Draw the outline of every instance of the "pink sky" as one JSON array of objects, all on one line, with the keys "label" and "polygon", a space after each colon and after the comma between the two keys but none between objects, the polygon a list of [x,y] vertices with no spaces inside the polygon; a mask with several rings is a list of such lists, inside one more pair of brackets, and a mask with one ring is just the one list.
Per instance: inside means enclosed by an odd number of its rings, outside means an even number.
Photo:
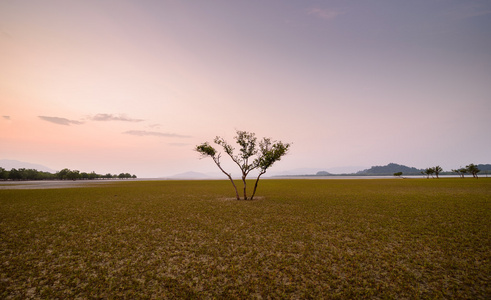
[{"label": "pink sky", "polygon": [[189,171],[217,172],[211,160],[201,160],[192,147],[220,135],[232,141],[236,129],[256,132],[259,137],[268,136],[293,144],[290,154],[272,168],[271,174],[303,167],[325,170],[355,166],[361,168],[393,162],[421,168],[438,165],[447,170],[471,163],[490,163],[491,93],[491,3],[486,1],[239,1],[54,1],[0,1],[0,159],[12,159],[45,165],[56,170],[66,168],[103,173],[129,172],[140,177],[161,177]]}]

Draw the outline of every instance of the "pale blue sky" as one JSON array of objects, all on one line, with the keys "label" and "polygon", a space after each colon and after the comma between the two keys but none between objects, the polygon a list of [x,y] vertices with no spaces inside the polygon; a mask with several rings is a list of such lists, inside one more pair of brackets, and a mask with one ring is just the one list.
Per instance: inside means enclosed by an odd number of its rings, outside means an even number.
[{"label": "pale blue sky", "polygon": [[0,4],[0,107],[0,128],[1,158],[43,164],[55,169],[67,168],[100,172],[130,172],[142,177],[166,176],[187,171],[209,172],[216,168],[210,160],[199,160],[192,146],[220,135],[231,140],[236,128],[294,143],[291,152],[270,171],[275,172],[298,168],[327,169],[350,166],[368,167],[393,162],[421,168],[440,165],[446,170],[472,163],[490,163],[491,95],[491,2],[438,0],[409,1],[13,1],[3,0]]}]

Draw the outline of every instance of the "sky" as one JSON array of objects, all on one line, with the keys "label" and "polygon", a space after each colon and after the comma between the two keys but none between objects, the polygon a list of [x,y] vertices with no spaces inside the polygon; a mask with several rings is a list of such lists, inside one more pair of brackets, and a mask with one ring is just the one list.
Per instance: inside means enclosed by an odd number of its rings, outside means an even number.
[{"label": "sky", "polygon": [[[44,1],[0,0],[0,159],[10,159],[45,165],[55,170],[66,168],[102,174],[128,172],[142,178],[161,177],[190,171],[207,173],[219,171],[211,159],[203,159],[193,150],[196,145],[220,135],[232,143],[236,130],[253,131],[259,138],[266,137],[292,143],[291,151],[271,168],[270,175],[303,168],[349,172],[393,162],[419,168],[440,165],[445,171],[472,163],[491,163],[491,1],[467,0],[386,0],[301,1],[297,0],[244,1],[222,0],[196,1],[158,0],[48,0]],[[223,157],[224,165],[233,175],[240,172]]]}]

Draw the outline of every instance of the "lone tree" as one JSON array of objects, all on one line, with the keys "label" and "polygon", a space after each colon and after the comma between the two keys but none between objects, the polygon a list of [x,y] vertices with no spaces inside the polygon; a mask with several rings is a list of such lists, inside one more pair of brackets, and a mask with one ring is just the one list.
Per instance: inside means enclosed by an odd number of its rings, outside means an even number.
[{"label": "lone tree", "polygon": [[466,168],[468,173],[473,174],[471,175],[475,178],[478,178],[478,175],[477,175],[480,171],[480,170],[477,166],[472,163],[466,166]]},{"label": "lone tree", "polygon": [[433,168],[434,174],[435,174],[437,179],[439,178],[440,171],[441,173],[443,170],[438,164],[437,166]]},{"label": "lone tree", "polygon": [[464,175],[468,173],[468,169],[466,168],[462,168],[462,167],[458,169],[452,169],[452,172],[456,173],[462,178],[464,178]]},{"label": "lone tree", "polygon": [[462,178],[464,178],[464,175],[468,173],[468,169],[466,168],[461,168],[458,170],[460,173]]},{"label": "lone tree", "polygon": [[[282,156],[286,155],[291,145],[290,143],[284,143],[280,141],[273,141],[269,138],[264,138],[258,143],[255,134],[249,132],[236,130],[237,135],[234,138],[240,147],[238,154],[234,154],[235,148],[222,138],[218,136],[214,139],[214,143],[222,147],[224,151],[240,169],[242,174],[243,190],[244,200],[248,200],[246,186],[247,186],[246,179],[249,173],[255,169],[259,169],[259,174],[256,179],[254,189],[250,200],[252,200],[256,192],[258,183],[261,176],[277,161],[281,160]],[[237,200],[240,200],[240,196],[231,174],[226,172],[222,167],[220,162],[221,154],[212,146],[207,142],[195,146],[195,151],[199,152],[204,157],[211,157],[220,170],[229,178],[235,190]]]},{"label": "lone tree", "polygon": [[435,172],[434,168],[428,168],[421,172],[422,174],[427,176],[427,180],[431,174],[432,178],[434,178],[433,175]]},{"label": "lone tree", "polygon": [[402,176],[403,172],[397,172],[393,174],[393,176],[400,177]]}]

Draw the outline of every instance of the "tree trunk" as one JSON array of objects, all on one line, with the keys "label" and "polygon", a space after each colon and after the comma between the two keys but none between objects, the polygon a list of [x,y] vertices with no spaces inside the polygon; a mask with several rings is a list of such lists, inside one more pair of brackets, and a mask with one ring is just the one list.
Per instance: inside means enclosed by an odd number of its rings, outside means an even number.
[{"label": "tree trunk", "polygon": [[261,175],[264,175],[262,174],[266,173],[261,171],[256,180],[253,192],[251,197],[250,200],[253,200],[253,198],[256,192],[258,184],[259,178],[260,180]]},{"label": "tree trunk", "polygon": [[240,197],[236,186],[230,174],[225,171],[221,166],[219,162],[214,158],[214,160],[216,164],[223,173],[228,177],[232,184],[234,188],[236,195],[236,199],[239,200],[240,200]]},{"label": "tree trunk", "polygon": [[229,179],[231,182],[234,188],[236,195],[236,199],[239,200],[240,200],[240,197],[236,186],[230,174],[226,174],[229,178]]},{"label": "tree trunk", "polygon": [[246,183],[246,177],[244,174],[242,177],[243,184],[243,188],[244,200],[248,200],[247,198]]}]

